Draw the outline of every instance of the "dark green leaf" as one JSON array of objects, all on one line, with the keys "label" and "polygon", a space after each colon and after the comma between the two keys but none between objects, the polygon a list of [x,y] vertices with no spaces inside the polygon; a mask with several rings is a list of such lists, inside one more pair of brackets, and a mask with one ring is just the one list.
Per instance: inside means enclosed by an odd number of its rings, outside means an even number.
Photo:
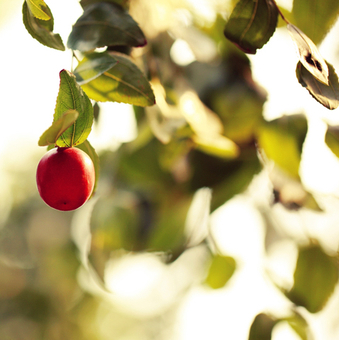
[{"label": "dark green leaf", "polygon": [[248,340],[271,340],[272,336],[272,331],[277,322],[278,321],[274,318],[266,314],[262,313],[259,313],[255,318],[251,326]]},{"label": "dark green leaf", "polygon": [[43,0],[28,0],[24,1],[26,2],[30,11],[35,18],[42,20],[49,20],[51,19],[50,12],[49,8]]},{"label": "dark green leaf", "polygon": [[307,122],[304,115],[294,115],[292,116],[284,116],[272,121],[263,123],[259,130],[258,137],[259,146],[264,150],[265,155],[276,163],[279,167],[293,178],[299,179],[299,168],[301,157],[302,148],[307,132]]},{"label": "dark green leaf", "polygon": [[66,111],[71,109],[79,112],[79,117],[74,124],[63,133],[56,142],[57,146],[62,147],[68,147],[83,143],[87,138],[90,132],[93,121],[93,109],[90,100],[77,83],[74,75],[66,70],[62,70],[60,73],[60,87],[54,115],[54,121],[57,121]]},{"label": "dark green leaf", "polygon": [[325,60],[323,59],[313,41],[308,38],[301,30],[292,24],[288,24],[287,28],[298,49],[299,57],[300,61],[307,70],[319,81],[327,85],[329,84],[329,72],[327,64]]},{"label": "dark green leaf", "polygon": [[85,140],[84,142],[76,146],[78,148],[88,154],[88,155],[91,159],[94,165],[95,171],[95,182],[93,191],[92,196],[95,191],[97,186],[98,181],[100,172],[100,167],[99,158],[95,150],[88,140]]},{"label": "dark green leaf", "polygon": [[94,120],[96,122],[98,122],[100,113],[100,107],[98,103],[96,101],[93,106],[93,110]]},{"label": "dark green leaf", "polygon": [[325,136],[325,141],[327,145],[335,155],[339,158],[339,127],[337,126],[329,126]]},{"label": "dark green leaf", "polygon": [[232,276],[236,268],[236,263],[233,258],[228,256],[217,255],[213,257],[205,283],[211,287],[211,288],[216,289],[224,287],[225,285]]},{"label": "dark green leaf", "polygon": [[338,266],[336,257],[328,256],[318,245],[313,245],[311,246],[300,249],[294,276],[294,284],[292,288],[286,295],[292,302],[299,306],[304,306],[309,312],[314,313],[319,312],[325,305],[333,292],[338,280]]},{"label": "dark green leaf", "polygon": [[[128,9],[129,8],[130,0],[106,0],[106,2],[111,2],[121,6],[122,7],[126,9]],[[103,2],[103,0],[81,0],[80,3],[83,8],[84,8],[94,3]]]},{"label": "dark green leaf", "polygon": [[144,35],[138,25],[128,13],[119,6],[113,3],[99,2],[86,7],[82,16],[78,19],[73,28],[68,40],[67,46],[74,50],[89,51],[99,47],[110,46],[131,46],[136,47],[143,46],[147,43]]},{"label": "dark green leaf", "polygon": [[295,24],[303,31],[318,45],[324,38],[334,23],[339,14],[339,2],[331,0],[312,0],[311,2],[308,0],[293,0],[293,6],[292,13],[294,18]]},{"label": "dark green leaf", "polygon": [[327,108],[331,110],[336,109],[339,105],[339,84],[337,75],[332,65],[328,63],[327,64],[329,71],[329,78],[328,76],[329,85],[328,86],[320,82],[299,62],[296,69],[296,73],[299,83],[308,90],[311,95],[320,103]]},{"label": "dark green leaf", "polygon": [[52,14],[50,10],[46,4],[46,12],[50,15],[51,19],[46,21],[47,20],[42,20],[37,18],[33,16],[28,8],[27,4],[28,3],[24,2],[22,11],[23,13],[23,21],[25,26],[27,30],[33,38],[37,40],[42,44],[48,47],[63,51],[65,50],[62,40],[59,34],[53,34],[54,20]]},{"label": "dark green leaf", "polygon": [[74,71],[74,75],[76,76],[77,84],[81,85],[85,84],[95,79],[110,69],[117,64],[117,60],[112,56],[105,52],[103,53],[90,53],[86,55],[83,59],[78,65]]},{"label": "dark green leaf", "polygon": [[79,114],[76,110],[70,109],[65,112],[59,119],[55,120],[52,124],[42,135],[39,140],[38,145],[41,146],[54,145],[59,137],[76,121],[79,115]]},{"label": "dark green leaf", "polygon": [[277,8],[273,1],[269,0],[240,0],[234,9],[226,25],[224,32],[225,36],[243,51],[247,53],[255,54],[257,49],[262,48],[268,41],[273,34],[277,26],[278,12]]},{"label": "dark green leaf", "polygon": [[152,106],[155,102],[155,98],[151,86],[145,77],[136,65],[126,56],[115,53],[112,55],[117,59],[118,64],[111,68],[102,75],[86,84],[82,85],[83,90],[85,91],[90,98],[96,101],[108,101],[121,102],[139,106]]}]

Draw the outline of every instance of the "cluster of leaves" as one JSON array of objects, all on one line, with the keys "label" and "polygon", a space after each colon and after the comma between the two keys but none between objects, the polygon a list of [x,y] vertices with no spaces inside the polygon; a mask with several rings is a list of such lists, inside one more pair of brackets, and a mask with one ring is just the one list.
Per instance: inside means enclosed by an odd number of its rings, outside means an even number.
[{"label": "cluster of leaves", "polygon": [[[293,9],[291,13],[286,12],[286,18],[274,0],[261,0],[255,1],[239,0],[228,20],[224,30],[225,36],[245,53],[255,54],[257,50],[263,47],[273,35],[278,24],[279,15],[285,23],[299,53],[299,61],[296,67],[296,75],[299,82],[321,104],[331,110],[336,109],[339,105],[339,87],[338,78],[332,65],[327,62],[320,54],[316,46],[323,40],[339,14],[339,3],[330,1],[323,2],[317,6],[311,6],[309,2],[301,0],[293,2]],[[264,157],[274,161],[275,165],[284,173],[273,174],[271,179],[274,186],[275,200],[289,209],[297,209],[301,206],[317,210],[321,210],[311,194],[305,191],[300,183],[299,170],[302,148],[307,132],[307,122],[304,116],[300,115],[279,118],[270,122],[264,122],[259,129],[258,140],[259,147],[264,153]],[[337,259],[325,253],[321,246],[312,245],[300,248],[294,276],[294,284],[290,291],[283,291],[293,304],[305,307],[310,313],[316,313],[323,308],[338,282],[338,268]],[[249,339],[271,339],[273,327],[282,321],[286,321],[295,331],[301,339],[312,339],[306,320],[293,309],[291,315],[285,318],[280,318],[264,313],[258,315],[254,320],[250,330]],[[338,128],[329,126],[326,136],[326,143],[338,157]],[[293,182],[294,190],[290,193],[283,189]]]},{"label": "cluster of leaves", "polygon": [[[226,25],[224,32],[225,36],[244,52],[254,54],[268,42],[277,27],[279,14],[286,23],[288,30],[297,47],[300,61],[298,62],[296,71],[298,79],[301,85],[305,87],[316,100],[329,109],[334,109],[338,107],[339,103],[339,87],[338,78],[333,67],[321,56],[315,44],[321,42],[330,28],[339,13],[339,6],[329,1],[318,7],[309,5],[308,1],[295,1],[291,15],[293,21],[311,35],[312,40],[298,27],[290,22],[282,13],[276,4],[274,0],[269,0],[249,1],[243,0],[238,2],[231,15]],[[304,13],[309,12],[309,17]],[[311,26],[309,22],[313,23]]]},{"label": "cluster of leaves", "polygon": [[[39,141],[40,146],[79,147],[86,151],[94,162],[98,180],[99,158],[88,141],[94,119],[92,101],[99,102],[111,101],[134,105],[139,131],[137,139],[123,146],[115,153],[107,152],[101,156],[101,176],[110,184],[108,192],[97,201],[91,217],[91,250],[85,254],[103,281],[105,263],[112,253],[122,248],[134,252],[149,250],[170,254],[168,262],[177,260],[188,248],[203,244],[210,249],[206,224],[200,222],[208,214],[236,195],[243,192],[268,159],[276,165],[271,174],[275,200],[289,209],[309,208],[317,211],[321,210],[313,196],[302,187],[299,170],[303,144],[307,133],[307,121],[304,115],[285,116],[269,122],[263,120],[262,111],[266,98],[250,77],[250,66],[248,58],[225,39],[224,35],[245,53],[254,53],[270,39],[278,24],[278,16],[283,19],[298,49],[300,58],[296,70],[298,80],[319,103],[332,110],[339,106],[339,83],[333,67],[322,58],[316,46],[323,39],[339,13],[339,4],[329,1],[322,5],[320,12],[311,12],[308,17],[301,13],[310,9],[305,0],[295,0],[292,13],[283,14],[273,0],[239,0],[226,23],[219,15],[213,27],[200,29],[222,47],[221,61],[217,66],[199,61],[181,69],[167,58],[168,51],[173,43],[173,37],[164,32],[149,42],[143,66],[151,83],[131,57],[132,49],[146,45],[146,38],[139,26],[128,13],[129,0],[82,0],[83,13],[74,25],[66,46],[82,56],[73,73],[65,70],[60,71],[60,86],[52,126],[44,132]],[[281,289],[294,305],[304,307],[312,314],[323,308],[338,281],[337,263],[317,245],[300,248],[292,290]],[[66,49],[59,35],[53,33],[53,15],[43,0],[25,0],[23,7],[23,21],[29,33],[42,44],[60,50]],[[290,317],[280,318],[262,313],[253,322],[249,339],[270,338],[274,326],[281,321],[287,321],[302,339],[310,339],[307,322],[293,309]],[[213,249],[205,283],[213,289],[224,287],[236,269],[235,260]],[[196,210],[196,223],[203,231],[199,237],[189,229],[188,214],[196,193],[205,187],[212,188],[213,195],[202,198],[203,209]],[[332,126],[326,134],[326,143],[339,158],[339,130]],[[314,25],[304,22],[305,18],[314,17]],[[105,52],[97,51],[102,47],[107,47]]]}]

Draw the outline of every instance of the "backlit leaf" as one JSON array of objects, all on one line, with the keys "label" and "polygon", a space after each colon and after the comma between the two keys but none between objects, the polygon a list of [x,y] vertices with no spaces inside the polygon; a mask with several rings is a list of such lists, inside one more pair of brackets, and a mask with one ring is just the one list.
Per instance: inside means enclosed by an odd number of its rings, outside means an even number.
[{"label": "backlit leaf", "polygon": [[311,95],[320,103],[327,108],[331,110],[336,109],[339,105],[339,86],[338,77],[332,65],[327,63],[329,74],[328,80],[329,84],[328,86],[324,84],[319,81],[299,62],[296,69],[296,73],[299,83],[308,90]]},{"label": "backlit leaf", "polygon": [[233,258],[228,256],[217,255],[213,257],[205,283],[211,287],[211,288],[216,289],[224,287],[225,285],[232,276],[236,268],[236,263]]},{"label": "backlit leaf", "polygon": [[277,8],[273,1],[269,0],[240,0],[234,9],[226,25],[224,32],[225,36],[243,51],[247,53],[255,54],[257,49],[262,48],[268,41],[273,34],[277,26],[278,12]]},{"label": "backlit leaf", "polygon": [[83,14],[74,25],[68,40],[67,46],[74,50],[89,51],[99,47],[110,46],[131,46],[136,47],[143,46],[147,43],[144,35],[138,25],[126,11],[119,6],[113,3],[103,2],[98,2],[86,7]]},{"label": "backlit leaf", "polygon": [[336,257],[329,256],[318,245],[312,245],[310,247],[300,248],[297,263],[294,275],[294,284],[292,288],[286,295],[292,302],[299,306],[304,306],[309,312],[314,313],[319,312],[325,305],[333,292],[338,280],[338,266]]},{"label": "backlit leaf", "polygon": [[268,315],[263,313],[261,313],[257,315],[252,323],[249,334],[248,340],[271,340],[272,336],[272,331],[277,322],[277,320],[271,316]]},{"label": "backlit leaf", "polygon": [[83,143],[87,138],[90,132],[93,121],[93,109],[90,100],[77,83],[74,75],[66,70],[62,70],[60,73],[60,87],[54,115],[54,121],[58,120],[67,110],[73,109],[79,112],[79,116],[75,123],[60,136],[56,143],[60,147],[68,147]]},{"label": "backlit leaf", "polygon": [[106,101],[121,102],[139,106],[152,106],[155,102],[155,98],[151,87],[148,81],[136,65],[126,56],[115,53],[113,55],[116,60],[117,58],[118,63],[99,77],[81,86],[83,89],[92,100],[105,102]]},{"label": "backlit leaf", "polygon": [[303,143],[305,139],[307,131],[307,123],[306,118],[302,115],[294,115],[292,116],[284,116],[272,121],[263,123],[259,130],[258,137],[258,142],[267,157],[275,162],[275,164],[293,178],[299,179],[299,168]]},{"label": "backlit leaf", "polygon": [[39,19],[42,20],[50,20],[51,18],[48,7],[44,1],[42,0],[27,0],[24,2],[26,2],[30,11],[34,17]]},{"label": "backlit leaf", "polygon": [[42,20],[37,18],[33,16],[29,10],[26,2],[24,2],[22,10],[23,14],[23,22],[27,30],[32,37],[37,40],[42,44],[48,47],[63,51],[65,50],[62,40],[59,34],[53,34],[54,20],[52,14],[50,10],[46,4],[46,11],[50,14],[50,19],[46,21],[47,20]]},{"label": "backlit leaf", "polygon": [[79,115],[79,114],[76,110],[70,109],[65,112],[59,119],[55,120],[52,124],[42,135],[39,140],[38,145],[41,146],[54,145],[59,137],[64,132],[75,122]]},{"label": "backlit leaf", "polygon": [[339,158],[339,127],[337,126],[329,126],[325,136],[325,141],[327,145],[335,155]]},{"label": "backlit leaf", "polygon": [[78,65],[74,71],[74,76],[75,74],[77,82],[80,86],[95,79],[111,68],[117,64],[117,60],[112,56],[107,53],[88,53]]},{"label": "backlit leaf", "polygon": [[297,333],[300,338],[300,339],[305,340],[312,339],[309,327],[307,322],[303,317],[302,315],[296,312],[294,312],[292,316],[283,319],[283,321],[287,321],[291,328]]},{"label": "backlit leaf", "polygon": [[315,44],[319,44],[324,38],[328,32],[335,22],[339,14],[339,2],[331,0],[312,0],[312,3],[308,0],[294,0],[292,12],[294,19],[295,24],[304,32],[310,37]]},{"label": "backlit leaf", "polygon": [[192,138],[196,148],[210,155],[222,158],[236,158],[239,154],[239,149],[237,145],[231,140],[226,137],[221,135],[211,136],[198,135],[194,135]]},{"label": "backlit leaf", "polygon": [[329,82],[328,78],[329,76],[329,72],[328,67],[326,62],[321,55],[313,41],[306,36],[299,28],[291,24],[287,24],[287,28],[291,36],[297,47],[300,61],[307,70],[319,81],[327,85]]}]

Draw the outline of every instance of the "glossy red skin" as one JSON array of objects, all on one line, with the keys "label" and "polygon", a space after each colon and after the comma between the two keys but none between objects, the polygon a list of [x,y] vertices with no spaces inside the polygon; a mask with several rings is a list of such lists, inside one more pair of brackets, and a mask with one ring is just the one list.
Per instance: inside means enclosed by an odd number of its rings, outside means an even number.
[{"label": "glossy red skin", "polygon": [[55,209],[65,211],[75,210],[83,205],[89,198],[93,190],[95,179],[95,172],[93,162],[87,154],[78,148],[54,148],[46,153],[42,158],[38,164],[36,178],[39,194],[46,204]]}]

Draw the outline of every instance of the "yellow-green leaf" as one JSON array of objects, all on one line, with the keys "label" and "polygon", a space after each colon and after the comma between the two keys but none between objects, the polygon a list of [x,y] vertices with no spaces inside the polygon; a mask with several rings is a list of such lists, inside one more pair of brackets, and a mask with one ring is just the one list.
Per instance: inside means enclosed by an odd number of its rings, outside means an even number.
[{"label": "yellow-green leaf", "polygon": [[28,7],[33,16],[41,20],[50,20],[51,18],[49,14],[48,13],[47,6],[43,0],[26,0]]},{"label": "yellow-green leaf", "polygon": [[90,98],[96,101],[103,102],[107,101],[120,102],[140,106],[150,106],[155,103],[155,99],[153,91],[148,81],[139,68],[133,63],[129,57],[116,53],[112,53],[113,57],[119,62],[117,64],[97,78],[81,86],[83,89]]},{"label": "yellow-green leaf", "polygon": [[338,267],[337,258],[327,254],[317,245],[313,245],[311,246],[300,249],[294,276],[294,284],[292,288],[286,295],[292,302],[299,306],[304,306],[309,312],[314,313],[319,312],[325,305],[332,294],[338,281]]},{"label": "yellow-green leaf", "polygon": [[265,154],[269,159],[273,160],[278,167],[283,170],[293,178],[299,179],[299,168],[303,143],[305,139],[307,131],[307,123],[306,118],[302,115],[294,115],[292,116],[284,116],[281,118],[268,122],[263,123],[259,130],[258,137],[259,146],[263,149]]},{"label": "yellow-green leaf", "polygon": [[76,110],[70,109],[65,112],[60,118],[53,122],[51,126],[43,133],[39,140],[38,145],[41,146],[54,145],[59,137],[71,126],[72,126],[77,119],[79,115],[79,114]]},{"label": "yellow-green leaf", "polygon": [[64,132],[58,139],[56,143],[58,147],[68,147],[77,145],[83,143],[87,138],[91,130],[93,119],[93,107],[88,97],[77,83],[74,75],[66,70],[62,70],[60,73],[60,87],[57,99],[54,116],[54,121],[58,120],[62,116],[65,111],[72,109],[79,112],[79,116],[75,123]]},{"label": "yellow-green leaf", "polygon": [[236,263],[234,258],[227,256],[218,255],[214,256],[210,265],[208,274],[205,283],[211,287],[211,288],[216,289],[224,287],[229,280],[232,276],[236,268]]}]

